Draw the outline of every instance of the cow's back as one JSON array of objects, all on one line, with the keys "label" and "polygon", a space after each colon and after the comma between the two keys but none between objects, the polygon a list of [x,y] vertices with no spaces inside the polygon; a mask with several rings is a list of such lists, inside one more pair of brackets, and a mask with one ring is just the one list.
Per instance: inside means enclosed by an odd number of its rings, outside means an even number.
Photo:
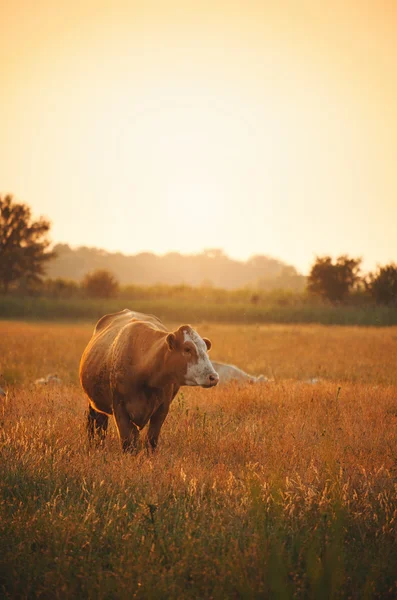
[{"label": "cow's back", "polygon": [[125,309],[119,312],[106,315],[101,318],[97,323],[94,330],[94,335],[105,329],[110,327],[115,328],[120,328],[128,323],[133,319],[150,323],[156,326],[159,330],[167,331],[167,329],[159,319],[153,315],[132,311],[128,309]]},{"label": "cow's back", "polygon": [[228,383],[232,381],[244,382],[248,382],[253,383],[259,379],[256,376],[250,375],[234,365],[222,363],[211,361],[214,368],[218,374],[219,378],[220,384]]}]

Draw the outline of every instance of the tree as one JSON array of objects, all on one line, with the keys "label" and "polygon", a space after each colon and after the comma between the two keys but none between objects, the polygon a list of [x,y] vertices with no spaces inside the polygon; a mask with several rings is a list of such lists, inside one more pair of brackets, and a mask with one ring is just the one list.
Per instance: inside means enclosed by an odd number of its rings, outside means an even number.
[{"label": "tree", "polygon": [[383,304],[388,305],[397,304],[397,264],[392,263],[383,267],[378,267],[376,274],[370,274],[367,283],[367,289],[377,304]]},{"label": "tree", "polygon": [[116,296],[119,289],[119,286],[117,280],[111,272],[104,269],[99,269],[86,275],[82,283],[83,288],[86,290],[87,294],[91,297],[108,298]]},{"label": "tree", "polygon": [[6,294],[11,284],[23,278],[29,284],[38,282],[45,271],[44,266],[47,261],[55,257],[55,253],[48,251],[50,242],[46,236],[50,229],[50,222],[42,217],[33,222],[30,207],[23,203],[15,202],[11,195],[0,196],[0,284]]},{"label": "tree", "polygon": [[334,264],[330,256],[321,257],[317,257],[315,262],[311,269],[308,279],[307,288],[310,293],[317,295],[334,303],[339,303],[344,301],[360,279],[359,272],[360,270],[361,258],[355,259],[344,255],[337,258]]}]

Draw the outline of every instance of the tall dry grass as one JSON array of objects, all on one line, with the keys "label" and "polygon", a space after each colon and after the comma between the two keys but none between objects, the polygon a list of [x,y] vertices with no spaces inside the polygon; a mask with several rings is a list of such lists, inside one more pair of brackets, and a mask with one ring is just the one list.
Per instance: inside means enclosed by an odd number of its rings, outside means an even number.
[{"label": "tall dry grass", "polygon": [[[318,325],[228,325],[212,323],[202,323],[196,326],[200,334],[210,337],[213,343],[211,357],[215,360],[233,363],[252,373],[262,373],[269,378],[303,380],[317,378],[341,382],[348,381],[366,383],[397,384],[396,356],[397,352],[397,327],[380,328],[326,326]],[[94,329],[94,323],[77,324],[0,321],[0,383],[29,383],[50,372],[57,373],[65,383],[78,383],[78,366],[81,355]],[[179,326],[182,322],[166,322],[170,329]]]},{"label": "tall dry grass", "polygon": [[[395,365],[397,330],[329,329],[322,327],[235,327],[205,324],[198,330],[213,339],[213,357],[233,362],[246,369],[276,377],[270,383],[241,387],[234,385],[207,390],[184,388],[174,402],[161,434],[158,452],[149,457],[143,449],[133,456],[121,454],[113,423],[104,450],[88,448],[84,426],[86,402],[77,384],[77,362],[93,327],[4,323],[0,327],[2,373],[15,373],[7,398],[0,404],[0,594],[7,598],[358,598],[394,598],[397,593],[396,521],[397,517],[397,398]],[[31,383],[35,377],[56,371],[66,385],[37,388]],[[322,378],[316,385],[305,382],[310,377]]]}]

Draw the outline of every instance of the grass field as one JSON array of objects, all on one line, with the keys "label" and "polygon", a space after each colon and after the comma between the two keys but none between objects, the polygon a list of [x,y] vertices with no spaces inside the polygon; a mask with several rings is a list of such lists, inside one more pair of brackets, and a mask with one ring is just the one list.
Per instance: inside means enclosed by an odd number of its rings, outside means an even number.
[{"label": "grass field", "polygon": [[[213,341],[212,358],[237,365],[254,374],[262,373],[271,379],[270,383],[243,386],[231,385],[210,390],[182,388],[161,431],[158,453],[150,457],[143,449],[135,456],[121,454],[113,422],[104,449],[89,449],[85,436],[86,402],[78,384],[77,372],[80,355],[91,334],[94,324],[0,322],[0,386],[9,388],[7,398],[0,401],[0,596],[7,598],[87,598],[92,599],[201,598],[393,598],[397,597],[397,328],[371,328],[277,325],[228,325],[204,322],[197,329]],[[34,379],[56,372],[65,384],[53,387],[34,387]]]},{"label": "grass field", "polygon": [[0,319],[12,319],[56,321],[86,321],[95,322],[103,315],[121,310],[131,306],[135,311],[154,314],[165,321],[178,320],[199,323],[203,322],[245,324],[270,324],[274,323],[285,324],[309,324],[375,326],[397,326],[397,306],[376,306],[372,304],[346,305],[337,306],[319,302],[297,295],[289,295],[281,292],[277,295],[266,294],[258,304],[251,303],[249,291],[240,290],[241,296],[236,292],[218,298],[206,295],[201,289],[189,288],[189,294],[193,297],[173,296],[171,287],[169,297],[150,295],[144,298],[129,299],[125,298],[107,299],[73,298],[58,298],[0,295]]}]

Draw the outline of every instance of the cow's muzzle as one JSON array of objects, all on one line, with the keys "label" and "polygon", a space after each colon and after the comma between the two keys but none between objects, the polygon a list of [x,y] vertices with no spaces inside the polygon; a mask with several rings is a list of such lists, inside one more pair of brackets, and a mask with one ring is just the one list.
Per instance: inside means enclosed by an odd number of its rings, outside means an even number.
[{"label": "cow's muzzle", "polygon": [[207,388],[216,386],[218,384],[219,380],[219,375],[215,372],[211,373],[210,373],[207,378],[205,383],[201,386]]}]

